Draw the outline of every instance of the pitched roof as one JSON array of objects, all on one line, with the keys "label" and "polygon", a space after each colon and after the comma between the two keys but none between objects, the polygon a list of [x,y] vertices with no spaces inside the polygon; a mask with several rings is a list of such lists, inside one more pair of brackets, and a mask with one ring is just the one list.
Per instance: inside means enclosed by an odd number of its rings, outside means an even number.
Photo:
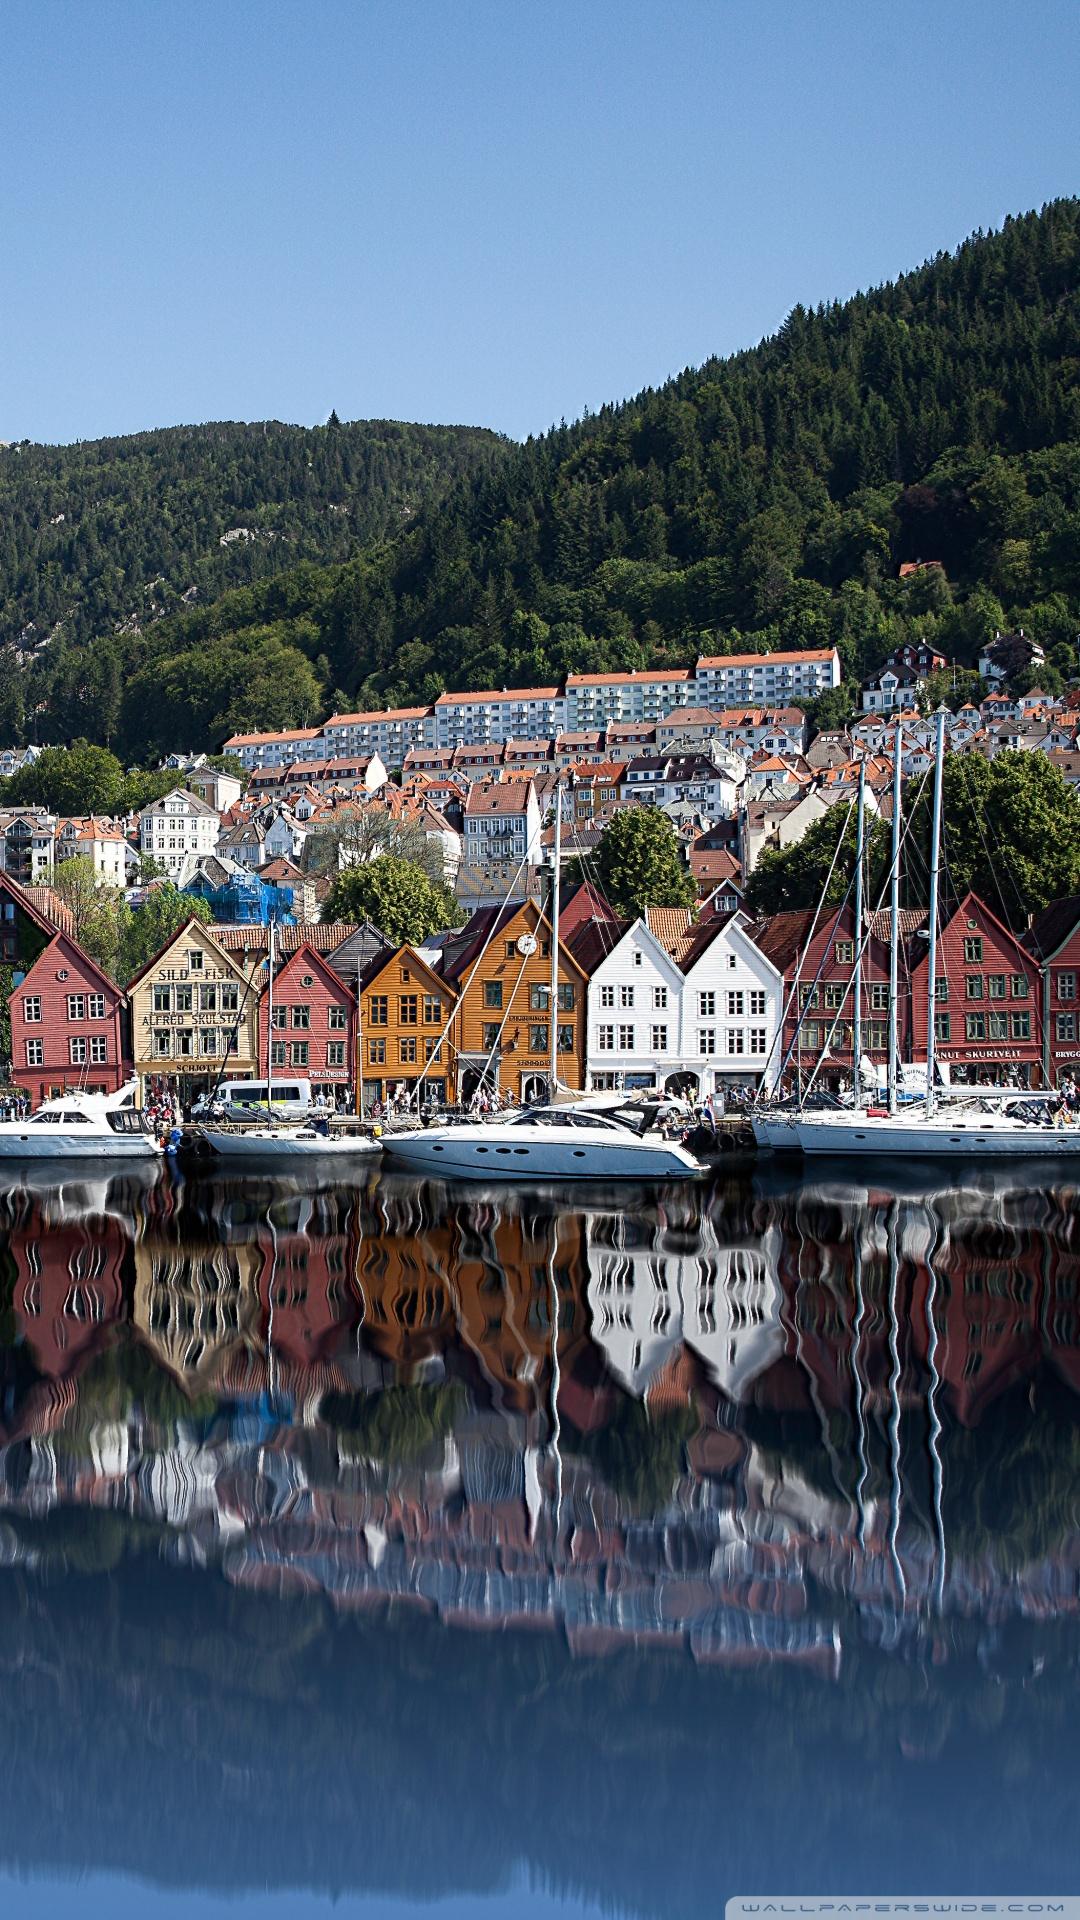
[{"label": "pitched roof", "polygon": [[1021,944],[1041,961],[1051,960],[1074,932],[1080,922],[1080,896],[1072,896],[1052,903],[1034,918],[1032,925],[1022,939]]},{"label": "pitched roof", "polygon": [[[277,925],[276,944],[278,954],[284,957],[306,944],[322,955],[332,955],[341,944],[358,930],[354,923],[316,923],[309,925]],[[269,929],[265,926],[215,925],[209,929],[222,947],[229,952],[264,953],[269,947]]]},{"label": "pitched roof", "polygon": [[836,648],[781,651],[721,656],[702,656],[697,663],[698,671],[719,668],[741,668],[749,666],[776,664],[788,665],[832,660],[836,654]]}]

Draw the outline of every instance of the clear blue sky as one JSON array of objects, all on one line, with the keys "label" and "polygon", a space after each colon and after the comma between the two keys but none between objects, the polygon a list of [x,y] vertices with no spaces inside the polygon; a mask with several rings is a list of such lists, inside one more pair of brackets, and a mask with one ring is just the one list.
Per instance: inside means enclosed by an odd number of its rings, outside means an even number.
[{"label": "clear blue sky", "polygon": [[0,0],[0,247],[0,437],[64,440],[215,417],[319,422],[328,414],[481,423],[521,436],[762,337],[791,309],[887,278],[980,227],[1080,187],[1080,5],[1068,0],[619,0]]}]

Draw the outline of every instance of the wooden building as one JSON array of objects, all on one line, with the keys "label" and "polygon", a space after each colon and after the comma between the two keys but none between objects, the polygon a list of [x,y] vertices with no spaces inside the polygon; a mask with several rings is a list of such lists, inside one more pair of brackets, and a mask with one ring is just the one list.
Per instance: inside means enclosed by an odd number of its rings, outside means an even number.
[{"label": "wooden building", "polygon": [[419,1081],[423,1081],[420,1097],[439,1105],[447,1102],[450,1058],[449,1041],[444,1032],[455,996],[445,980],[410,945],[376,955],[359,982],[360,1044],[358,1088],[365,1113],[378,1102],[413,1096]]},{"label": "wooden building", "polygon": [[[166,1081],[183,1103],[211,1090],[220,1078],[259,1078],[258,1003],[266,968],[261,947],[229,953],[208,927],[194,918],[177,931],[128,985],[131,1010],[133,1063],[143,1099],[149,1082]],[[265,942],[265,929],[252,932]]]},{"label": "wooden building", "polygon": [[[441,970],[458,1003],[451,1031],[456,1098],[468,1101],[483,1082],[524,1102],[547,1096],[550,1074],[551,927],[545,915],[533,900],[475,912],[466,926],[446,939]],[[558,961],[557,1049],[559,1081],[575,1090],[585,1086],[586,1006],[587,973],[561,940]]]},{"label": "wooden building", "polygon": [[[969,893],[941,928],[938,943],[935,1017],[937,1057],[957,1083],[1040,1085],[1042,1080],[1041,987],[1039,967],[1034,957],[976,895]],[[924,947],[911,973],[913,1058],[926,1060],[928,956]]]}]

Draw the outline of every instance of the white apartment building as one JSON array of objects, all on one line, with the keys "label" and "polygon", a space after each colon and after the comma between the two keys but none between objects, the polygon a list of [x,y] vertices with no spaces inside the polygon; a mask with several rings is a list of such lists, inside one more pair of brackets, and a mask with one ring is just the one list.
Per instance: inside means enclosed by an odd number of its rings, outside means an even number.
[{"label": "white apartment building", "polygon": [[840,659],[835,648],[698,658],[696,669],[694,703],[708,708],[723,708],[743,704],[773,707],[804,699],[812,699],[841,683]]},{"label": "white apartment building", "polygon": [[653,724],[679,707],[693,704],[696,698],[694,676],[690,669],[568,675],[565,688],[566,726],[571,731],[602,729],[614,723]]},{"label": "white apartment building", "polygon": [[62,821],[56,836],[56,858],[58,862],[77,857],[88,859],[92,864],[96,878],[103,885],[122,888],[128,884],[131,870],[135,866],[136,856],[121,827],[111,820],[94,818],[73,818]]},{"label": "white apartment building", "polygon": [[748,917],[742,913],[694,925],[682,910],[649,909],[594,969],[588,988],[587,1067],[589,1086],[596,1089],[656,1089],[703,1097],[724,1086],[771,1084],[776,1072],[778,1050],[775,1043],[782,1012],[783,977],[747,936]]},{"label": "white apartment building", "polygon": [[482,869],[501,863],[515,869],[522,861],[532,868],[541,862],[541,815],[535,785],[529,780],[504,783],[475,782],[470,789],[465,805],[464,828],[464,862],[468,867]]},{"label": "white apartment building", "polygon": [[139,841],[141,853],[152,857],[163,867],[170,878],[181,882],[189,865],[215,850],[220,829],[220,820],[217,812],[196,794],[178,787],[143,810],[139,816]]},{"label": "white apartment building", "polygon": [[51,882],[54,868],[57,819],[40,808],[28,808],[2,812],[0,816],[0,869],[24,886]]},{"label": "white apartment building", "polygon": [[526,738],[544,738],[564,729],[567,724],[567,698],[557,686],[519,689],[442,694],[434,704],[436,736],[435,744],[441,748]]},{"label": "white apartment building", "polygon": [[688,805],[705,818],[716,819],[733,815],[737,804],[739,787],[731,772],[704,755],[692,754],[672,757],[650,756],[632,760],[626,765],[621,784],[621,799],[664,807],[680,804]]},{"label": "white apartment building", "polygon": [[321,728],[303,728],[264,733],[237,734],[229,737],[223,744],[222,753],[237,757],[248,771],[269,767],[284,767],[297,761],[324,760],[327,756]]},{"label": "white apartment building", "polygon": [[408,708],[332,715],[321,730],[327,759],[365,755],[378,756],[388,768],[401,768],[410,748],[434,746],[436,742],[435,712],[431,706],[417,706]]}]

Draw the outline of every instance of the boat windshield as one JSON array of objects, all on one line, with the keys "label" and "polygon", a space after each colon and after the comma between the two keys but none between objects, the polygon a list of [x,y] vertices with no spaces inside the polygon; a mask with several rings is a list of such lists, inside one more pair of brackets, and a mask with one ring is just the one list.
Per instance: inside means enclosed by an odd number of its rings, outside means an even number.
[{"label": "boat windshield", "polygon": [[511,1126],[529,1126],[533,1125],[567,1127],[581,1130],[625,1132],[625,1128],[610,1120],[597,1114],[569,1112],[565,1109],[549,1108],[526,1112],[512,1122]]}]

